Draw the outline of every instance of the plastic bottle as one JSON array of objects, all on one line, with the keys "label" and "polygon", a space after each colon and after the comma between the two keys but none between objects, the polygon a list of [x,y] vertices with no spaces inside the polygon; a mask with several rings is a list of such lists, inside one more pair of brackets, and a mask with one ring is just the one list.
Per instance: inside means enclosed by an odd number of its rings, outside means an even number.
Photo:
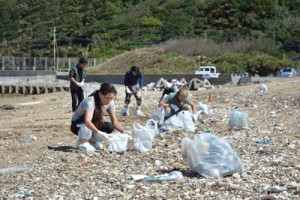
[{"label": "plastic bottle", "polygon": [[209,94],[209,101],[212,101],[213,99],[213,95],[211,94]]}]

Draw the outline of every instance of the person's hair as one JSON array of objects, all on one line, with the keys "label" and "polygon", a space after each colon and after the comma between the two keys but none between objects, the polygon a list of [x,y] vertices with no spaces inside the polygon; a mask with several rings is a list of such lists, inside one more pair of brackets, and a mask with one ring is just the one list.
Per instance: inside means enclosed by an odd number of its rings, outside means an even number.
[{"label": "person's hair", "polygon": [[138,68],[140,67],[134,66],[131,67],[131,72],[134,72],[139,73],[140,69]]},{"label": "person's hair", "polygon": [[87,59],[83,57],[82,56],[79,60],[80,65],[81,64],[85,64],[83,63],[87,64]]},{"label": "person's hair", "polygon": [[108,83],[102,83],[99,90],[94,91],[91,95],[88,96],[94,96],[95,106],[95,110],[93,114],[92,123],[100,130],[102,126],[102,118],[101,101],[99,95],[100,92],[102,95],[106,95],[109,93],[113,93],[116,95],[117,95],[117,91],[115,87],[112,85]]},{"label": "person's hair", "polygon": [[177,97],[181,96],[185,98],[186,99],[190,94],[187,87],[185,86],[184,86],[180,88],[176,94]]}]

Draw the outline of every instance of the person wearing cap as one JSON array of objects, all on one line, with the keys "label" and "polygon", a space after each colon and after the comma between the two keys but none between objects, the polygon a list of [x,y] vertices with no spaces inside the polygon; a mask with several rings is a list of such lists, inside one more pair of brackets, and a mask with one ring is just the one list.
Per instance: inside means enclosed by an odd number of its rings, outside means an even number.
[{"label": "person wearing cap", "polygon": [[70,88],[72,103],[72,112],[75,112],[76,109],[80,103],[84,98],[84,93],[81,87],[84,85],[85,80],[87,76],[85,68],[87,64],[87,59],[83,57],[81,57],[77,65],[71,68],[69,72]]},{"label": "person wearing cap", "polygon": [[125,73],[124,82],[126,96],[125,97],[125,102],[124,100],[125,105],[122,111],[122,113],[124,116],[129,115],[129,103],[130,105],[132,95],[134,95],[136,102],[135,114],[139,116],[143,114],[142,113],[140,107],[142,104],[142,100],[141,89],[143,86],[144,76],[142,71],[136,66],[132,66],[130,70],[129,70]]}]

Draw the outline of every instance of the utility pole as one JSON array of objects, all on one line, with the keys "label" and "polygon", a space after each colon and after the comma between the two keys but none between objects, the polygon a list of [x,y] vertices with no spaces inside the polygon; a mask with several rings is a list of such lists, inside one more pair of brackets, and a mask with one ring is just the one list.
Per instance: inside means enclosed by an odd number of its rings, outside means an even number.
[{"label": "utility pole", "polygon": [[53,66],[56,71],[56,27],[54,27],[53,34],[54,39],[53,40],[53,51],[54,61],[53,62],[54,66]]}]

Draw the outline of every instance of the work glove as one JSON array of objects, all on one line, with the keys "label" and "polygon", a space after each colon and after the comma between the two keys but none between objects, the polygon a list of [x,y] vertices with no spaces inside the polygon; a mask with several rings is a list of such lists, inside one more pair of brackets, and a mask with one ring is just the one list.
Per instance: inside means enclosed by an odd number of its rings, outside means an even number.
[{"label": "work glove", "polygon": [[130,94],[132,93],[130,89],[127,87],[126,88],[126,92]]},{"label": "work glove", "polygon": [[103,142],[101,141],[107,142],[111,139],[110,138],[108,134],[104,132],[100,131],[97,131],[99,132],[93,134],[93,140],[96,142]]},{"label": "work glove", "polygon": [[84,86],[84,82],[76,82],[76,85],[79,87],[83,87]]},{"label": "work glove", "polygon": [[139,90],[136,95],[137,95],[138,98],[142,97],[141,96],[141,92]]},{"label": "work glove", "polygon": [[176,106],[177,105],[172,104],[170,105],[172,109],[176,112],[180,109]]}]

